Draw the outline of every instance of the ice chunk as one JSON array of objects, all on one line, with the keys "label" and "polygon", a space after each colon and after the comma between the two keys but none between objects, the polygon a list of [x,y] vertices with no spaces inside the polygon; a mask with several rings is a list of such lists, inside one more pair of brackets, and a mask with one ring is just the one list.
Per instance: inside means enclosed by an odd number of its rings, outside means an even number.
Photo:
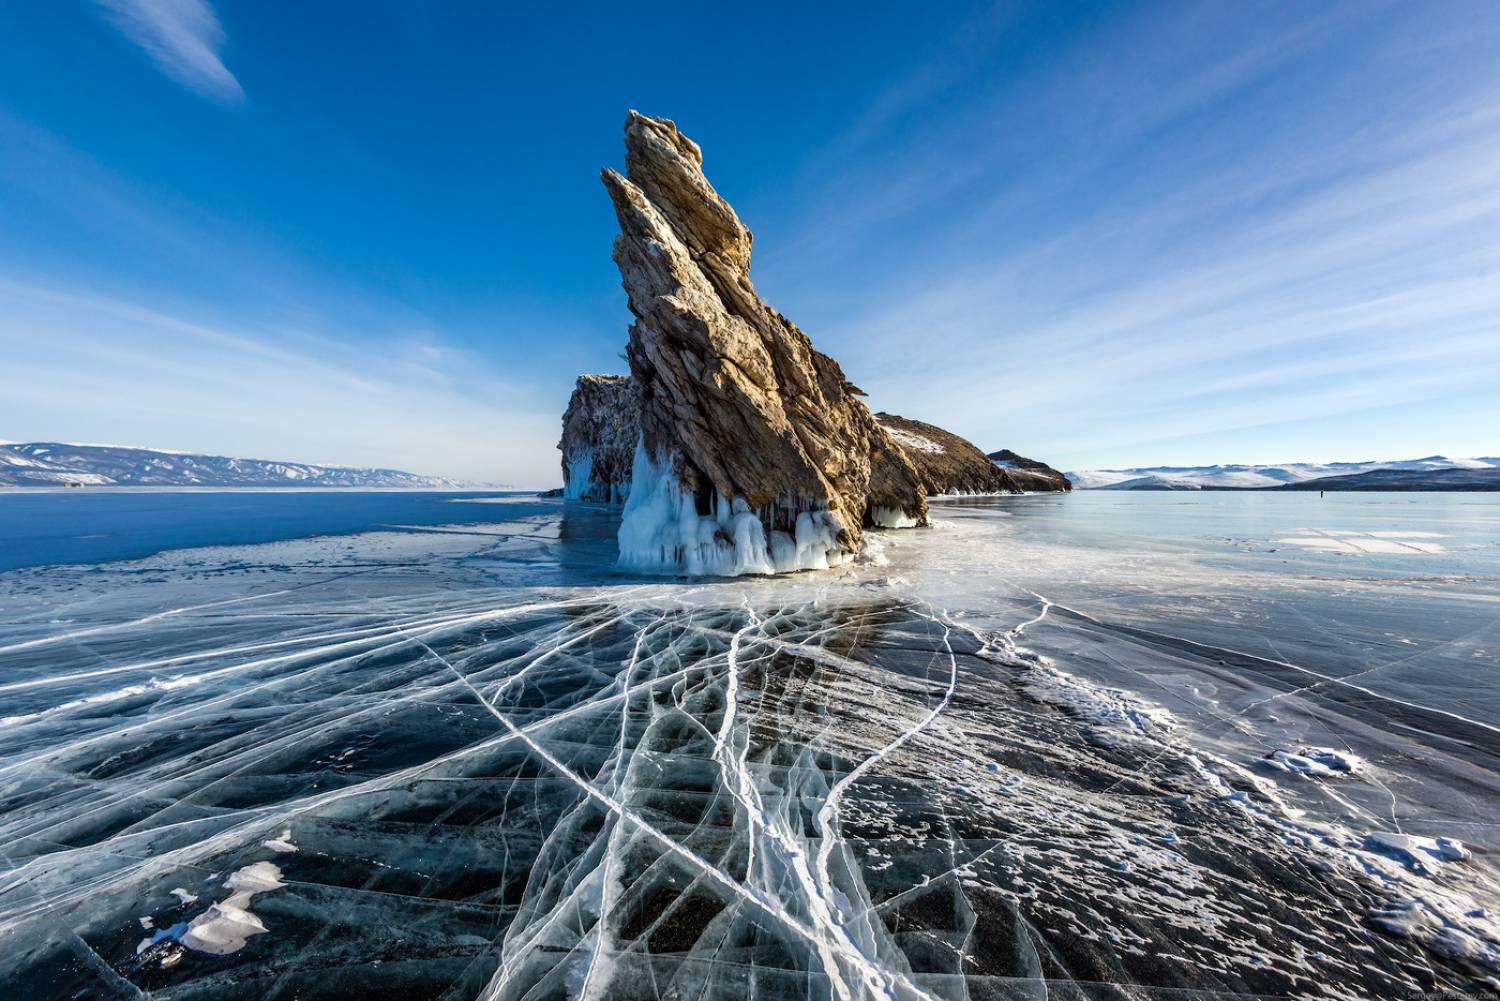
[{"label": "ice chunk", "polygon": [[225,881],[225,885],[231,889],[253,894],[276,889],[284,885],[281,878],[283,873],[278,866],[272,863],[262,861],[243,867],[235,872]]}]

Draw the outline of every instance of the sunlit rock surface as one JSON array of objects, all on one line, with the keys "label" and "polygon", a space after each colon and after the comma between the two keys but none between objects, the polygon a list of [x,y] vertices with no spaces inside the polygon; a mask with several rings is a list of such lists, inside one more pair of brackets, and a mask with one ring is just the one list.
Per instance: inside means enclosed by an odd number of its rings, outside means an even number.
[{"label": "sunlit rock surface", "polygon": [[614,503],[622,502],[629,494],[631,464],[640,432],[638,395],[630,378],[625,376],[585,374],[579,377],[563,418],[563,432],[558,446],[562,454],[563,496],[567,498]]},{"label": "sunlit rock surface", "polygon": [[626,353],[641,396],[642,445],[621,530],[622,565],[694,573],[770,572],[836,566],[855,556],[865,525],[905,526],[925,523],[927,505],[915,469],[876,422],[835,360],[815,350],[806,334],[758,297],[749,279],[751,233],[703,176],[701,150],[669,121],[631,113],[625,126],[626,171],[602,171],[621,229],[613,251],[634,317]]},{"label": "sunlit rock surface", "polygon": [[993,460],[968,440],[934,425],[880,411],[875,417],[913,464],[929,496],[992,494],[1069,489],[1066,479],[1058,474],[1053,478],[1041,472],[1056,473],[1043,464],[1021,459],[1026,468],[1014,462]]},{"label": "sunlit rock surface", "polygon": [[996,452],[988,453],[988,458],[998,467],[1004,469],[1007,474],[1024,492],[1038,492],[1072,491],[1072,484],[1068,476],[1042,462],[1024,457],[1008,449],[1004,449]]}]

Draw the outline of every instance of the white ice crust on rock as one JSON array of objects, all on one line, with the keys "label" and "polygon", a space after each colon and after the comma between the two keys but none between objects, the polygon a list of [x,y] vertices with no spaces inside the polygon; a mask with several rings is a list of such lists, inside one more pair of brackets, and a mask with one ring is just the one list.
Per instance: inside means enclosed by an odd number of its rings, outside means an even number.
[{"label": "white ice crust on rock", "polygon": [[605,476],[596,477],[594,471],[595,450],[587,447],[578,447],[567,455],[565,462],[567,471],[564,482],[564,498],[568,500],[596,500],[613,504],[619,504],[628,497],[630,489],[629,481],[622,482],[614,481]]},{"label": "white ice crust on rock", "polygon": [[840,527],[830,511],[789,506],[778,513],[794,528],[791,533],[773,529],[768,534],[763,516],[774,512],[752,510],[744,498],[716,496],[710,514],[700,514],[693,494],[684,489],[675,472],[676,460],[672,455],[660,462],[653,461],[642,443],[637,445],[632,468],[632,485],[618,533],[620,567],[647,572],[734,576],[826,569],[850,562],[853,557],[838,542]]},{"label": "white ice crust on rock", "polygon": [[565,457],[567,472],[564,484],[564,499],[575,500],[581,499],[589,489],[593,460],[593,450],[586,448],[581,448]]}]

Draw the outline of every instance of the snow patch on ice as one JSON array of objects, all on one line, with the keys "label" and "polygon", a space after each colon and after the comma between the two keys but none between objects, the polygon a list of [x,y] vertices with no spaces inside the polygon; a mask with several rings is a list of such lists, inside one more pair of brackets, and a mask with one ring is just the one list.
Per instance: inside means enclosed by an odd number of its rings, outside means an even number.
[{"label": "snow patch on ice", "polygon": [[291,840],[291,829],[284,829],[278,838],[270,839],[262,842],[263,846],[279,853],[294,853],[300,850]]},{"label": "snow patch on ice", "polygon": [[224,884],[234,892],[223,901],[214,904],[190,921],[180,940],[187,948],[215,955],[227,955],[242,949],[250,937],[268,932],[265,924],[247,908],[255,895],[283,887],[281,870],[274,864],[262,861],[248,865],[232,873]]},{"label": "snow patch on ice", "polygon": [[1440,534],[1427,532],[1361,532],[1302,529],[1295,536],[1273,540],[1279,545],[1295,546],[1316,551],[1362,555],[1375,554],[1390,555],[1434,554],[1444,552],[1444,545],[1431,540],[1445,537]]},{"label": "snow patch on ice", "polygon": [[1414,871],[1427,875],[1435,875],[1444,863],[1464,860],[1470,858],[1471,854],[1462,841],[1443,837],[1433,838],[1402,833],[1372,832],[1364,837],[1364,848],[1392,857]]},{"label": "snow patch on ice", "polygon": [[1350,752],[1327,747],[1302,747],[1295,750],[1275,750],[1264,759],[1267,766],[1279,771],[1297,773],[1313,777],[1331,777],[1356,774],[1363,770],[1365,764],[1362,758]]},{"label": "snow patch on ice", "polygon": [[1039,701],[1061,708],[1091,724],[1097,737],[1108,743],[1129,742],[1144,738],[1159,739],[1178,726],[1169,710],[1144,700],[1127,691],[1097,686],[1039,661],[1032,665],[1025,680],[1026,691]]}]

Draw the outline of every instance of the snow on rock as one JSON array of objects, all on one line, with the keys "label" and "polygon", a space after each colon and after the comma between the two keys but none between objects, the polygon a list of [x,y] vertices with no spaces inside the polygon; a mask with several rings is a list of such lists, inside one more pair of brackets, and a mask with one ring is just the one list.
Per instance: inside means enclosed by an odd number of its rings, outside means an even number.
[{"label": "snow on rock", "polygon": [[941,454],[946,451],[943,446],[929,438],[893,426],[888,419],[889,415],[879,413],[877,418],[896,442],[909,453],[913,450],[931,454]]},{"label": "snow on rock", "polygon": [[[914,524],[926,523],[926,497],[912,463],[871,414],[835,360],[815,350],[806,334],[760,299],[749,279],[751,234],[701,172],[702,151],[669,121],[630,113],[625,126],[626,172],[602,171],[621,228],[613,252],[633,316],[626,353],[640,401],[641,454],[632,475],[649,468],[653,482],[634,481],[620,532],[622,564],[671,567],[687,573],[763,572],[845,562],[858,552],[862,533],[876,508],[898,509]],[[759,538],[745,516],[759,522]]]},{"label": "snow on rock", "polygon": [[939,427],[880,411],[875,418],[901,448],[914,466],[928,496],[971,494],[998,494],[1020,492],[1020,487],[1004,471],[994,466],[977,446]]},{"label": "snow on rock", "polygon": [[621,503],[629,496],[634,449],[640,433],[639,403],[635,385],[629,377],[613,375],[580,375],[564,415],[562,437],[558,446],[562,453],[563,495],[566,499]]},{"label": "snow on rock", "polygon": [[1048,492],[1071,491],[1074,485],[1069,477],[1043,462],[1022,456],[1008,449],[987,453],[987,458],[996,466],[1006,471],[1011,479],[1025,492]]}]

